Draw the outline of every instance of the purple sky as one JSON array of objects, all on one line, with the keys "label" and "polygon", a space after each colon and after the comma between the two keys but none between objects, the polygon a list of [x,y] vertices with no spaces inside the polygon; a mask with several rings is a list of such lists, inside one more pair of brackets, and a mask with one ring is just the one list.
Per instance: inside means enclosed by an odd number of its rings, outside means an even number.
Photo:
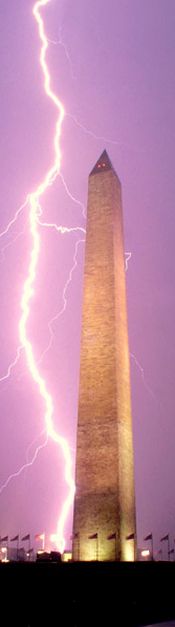
[{"label": "purple sky", "polygon": [[[47,36],[51,41],[47,58],[52,78],[52,86],[63,102],[67,112],[62,135],[62,172],[72,195],[86,205],[88,175],[103,149],[106,148],[122,183],[125,239],[125,250],[133,252],[127,275],[129,332],[131,357],[131,370],[138,542],[142,543],[143,536],[153,530],[158,549],[159,538],[169,532],[175,537],[175,401],[174,369],[175,357],[174,329],[175,309],[174,272],[175,122],[174,113],[175,91],[174,71],[175,51],[175,0],[90,0],[86,3],[81,0],[53,0],[43,11]],[[4,230],[27,195],[42,179],[53,160],[53,136],[57,112],[44,94],[43,80],[38,61],[40,43],[30,0],[1,0],[0,11],[1,83],[0,129],[1,139],[1,198],[0,231]],[[0,496],[0,534],[53,532],[67,488],[64,480],[62,455],[51,441],[40,453],[34,467],[24,471],[18,479],[13,479]],[[58,430],[69,438],[74,459],[77,409],[83,258],[83,244],[79,245],[77,266],[67,293],[67,309],[54,326],[54,341],[50,350],[45,356],[40,367],[54,399],[55,414],[54,419]],[[43,404],[27,370],[23,355],[8,381],[0,382],[0,486],[34,454],[36,446],[44,441]],[[63,307],[62,292],[71,267],[78,234],[59,235],[43,229],[40,259],[28,330],[38,360],[49,342],[48,321]],[[5,376],[10,362],[14,360],[19,342],[18,327],[22,286],[27,273],[30,245],[26,210],[8,234],[0,240],[1,349],[0,377]],[[44,219],[70,226],[85,226],[81,205],[70,200],[59,178],[45,196],[42,203]],[[71,515],[66,528],[67,539],[71,532]],[[64,45],[59,44],[60,34]]]}]

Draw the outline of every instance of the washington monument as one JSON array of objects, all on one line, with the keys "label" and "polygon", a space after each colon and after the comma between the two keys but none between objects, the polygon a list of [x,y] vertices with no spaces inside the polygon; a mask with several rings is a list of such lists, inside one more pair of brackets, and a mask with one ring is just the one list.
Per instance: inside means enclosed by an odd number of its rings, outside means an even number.
[{"label": "washington monument", "polygon": [[73,536],[73,560],[84,561],[97,559],[101,561],[110,560],[134,560],[134,541],[126,539],[128,535],[135,534],[135,512],[132,429],[130,390],[129,357],[127,321],[124,249],[121,191],[121,184],[105,150],[91,172],[89,178],[84,277],[79,392],[76,463],[76,489],[74,505]]}]

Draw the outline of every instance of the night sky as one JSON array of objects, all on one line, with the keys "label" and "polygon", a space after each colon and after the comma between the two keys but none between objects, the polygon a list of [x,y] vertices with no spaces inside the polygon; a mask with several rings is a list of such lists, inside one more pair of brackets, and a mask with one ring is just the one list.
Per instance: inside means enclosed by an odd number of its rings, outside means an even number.
[{"label": "night sky", "polygon": [[[143,537],[153,531],[157,550],[160,537],[170,532],[172,544],[175,536],[175,393],[174,372],[175,354],[174,331],[175,307],[174,275],[175,121],[174,113],[175,91],[174,69],[175,55],[175,4],[174,0],[76,0],[51,0],[42,11],[49,44],[47,59],[52,79],[52,87],[63,103],[66,111],[61,140],[62,159],[61,170],[74,202],[66,192],[60,177],[42,198],[43,219],[68,226],[85,226],[83,204],[86,208],[88,174],[105,147],[122,183],[125,242],[125,250],[132,253],[127,272],[128,315],[130,348],[138,545],[142,544]],[[0,0],[0,33],[1,81],[0,85],[1,193],[0,232],[4,231],[17,210],[44,177],[54,158],[53,141],[57,112],[45,94],[39,60],[40,42],[30,0]],[[0,535],[53,533],[66,493],[62,453],[52,441],[40,451],[33,467],[26,469],[1,492],[1,488],[12,473],[16,473],[25,462],[31,460],[37,447],[44,442],[43,403],[27,369],[24,352],[8,378],[0,382]],[[50,349],[41,359],[40,370],[53,397],[55,424],[60,433],[69,439],[74,465],[78,393],[81,311],[84,244],[79,243],[77,256],[78,264],[74,271],[66,293],[67,308],[53,324],[54,338]],[[48,323],[63,307],[63,290],[73,264],[76,243],[81,235],[76,232],[64,235],[42,228],[42,244],[28,328],[38,362],[48,345],[50,337]],[[22,289],[27,272],[31,245],[28,223],[28,212],[25,208],[8,234],[0,238],[0,378],[6,375],[10,363],[14,361],[19,343],[18,327]],[[72,511],[65,528],[68,548],[72,522]]]}]

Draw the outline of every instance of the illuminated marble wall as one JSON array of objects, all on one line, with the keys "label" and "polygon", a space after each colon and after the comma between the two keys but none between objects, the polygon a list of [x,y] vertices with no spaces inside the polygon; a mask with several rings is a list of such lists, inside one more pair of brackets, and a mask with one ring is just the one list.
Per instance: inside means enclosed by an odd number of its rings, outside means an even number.
[{"label": "illuminated marble wall", "polygon": [[[121,192],[121,184],[105,151],[93,169],[89,177],[86,246],[85,257],[82,324],[77,442],[76,463],[76,490],[74,506],[73,539],[73,559],[78,560],[134,560],[134,541],[125,541],[128,534],[135,532],[135,512],[132,429],[130,390],[129,358],[126,301],[125,270]],[[109,540],[110,535],[114,536]]]}]

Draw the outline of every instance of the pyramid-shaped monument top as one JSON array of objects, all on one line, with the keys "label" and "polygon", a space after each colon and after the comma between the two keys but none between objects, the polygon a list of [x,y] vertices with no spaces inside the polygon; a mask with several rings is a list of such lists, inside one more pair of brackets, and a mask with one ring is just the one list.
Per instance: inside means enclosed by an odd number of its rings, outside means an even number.
[{"label": "pyramid-shaped monument top", "polygon": [[114,169],[107,152],[108,151],[104,150],[90,173],[90,176],[98,173],[102,173],[106,171],[112,170],[113,172],[116,176],[119,182],[120,182],[118,177]]}]

